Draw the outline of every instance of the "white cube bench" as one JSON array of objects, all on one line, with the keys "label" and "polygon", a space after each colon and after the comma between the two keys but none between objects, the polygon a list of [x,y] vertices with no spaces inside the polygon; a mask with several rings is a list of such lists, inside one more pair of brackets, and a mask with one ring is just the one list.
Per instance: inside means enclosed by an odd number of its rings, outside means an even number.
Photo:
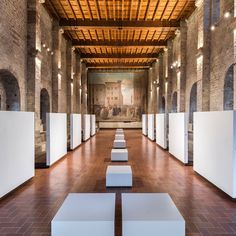
[{"label": "white cube bench", "polygon": [[128,150],[126,149],[112,149],[111,154],[111,161],[128,161]]},{"label": "white cube bench", "polygon": [[169,236],[185,236],[185,222],[182,216],[179,212],[174,203],[170,197],[167,193],[147,194],[146,193],[142,194],[131,193],[129,194],[122,194],[122,236],[154,236],[158,235]]},{"label": "white cube bench", "polygon": [[126,141],[124,140],[114,140],[114,142],[113,147],[116,148],[126,148]]},{"label": "white cube bench", "polygon": [[124,134],[124,133],[123,129],[117,129],[116,132],[116,134]]},{"label": "white cube bench", "polygon": [[111,193],[88,194],[78,193],[69,194],[58,211],[51,223],[51,230],[52,236],[66,236],[64,235],[73,236],[83,235],[90,236],[114,236],[114,230],[115,208],[115,194]]},{"label": "white cube bench", "polygon": [[117,131],[115,132],[123,132],[123,129],[119,128],[115,130]]},{"label": "white cube bench", "polygon": [[109,166],[107,167],[106,176],[106,187],[132,187],[132,171],[130,166]]},{"label": "white cube bench", "polygon": [[124,140],[125,138],[124,134],[116,134],[115,136],[115,140]]}]

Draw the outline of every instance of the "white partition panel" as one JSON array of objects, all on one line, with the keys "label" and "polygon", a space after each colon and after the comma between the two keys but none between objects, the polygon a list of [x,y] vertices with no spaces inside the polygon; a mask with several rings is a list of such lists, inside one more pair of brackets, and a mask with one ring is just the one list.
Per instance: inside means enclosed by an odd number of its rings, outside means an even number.
[{"label": "white partition panel", "polygon": [[170,114],[169,115],[169,152],[178,159],[182,162],[186,164],[188,163],[188,124],[187,113],[172,113]]},{"label": "white partition panel", "polygon": [[82,140],[81,133],[81,114],[71,114],[70,117],[70,147],[72,150],[79,146],[81,143],[81,138]]},{"label": "white partition panel", "polygon": [[89,139],[90,138],[91,126],[91,119],[89,114],[84,114],[83,117],[82,125],[83,133],[83,141],[85,141]]},{"label": "white partition panel", "polygon": [[22,184],[26,181],[33,177],[35,173],[34,168],[35,153],[34,152],[35,148],[34,141],[34,113],[28,112],[14,112],[2,111],[0,114],[0,180],[0,198],[2,197]]},{"label": "white partition panel", "polygon": [[156,114],[156,143],[160,146],[165,149],[167,148],[167,115],[165,114]]},{"label": "white partition panel", "polygon": [[155,139],[155,115],[153,114],[148,114],[148,138],[152,140],[153,142]]},{"label": "white partition panel", "polygon": [[46,128],[47,126],[46,135],[46,146],[47,152],[46,150],[47,161],[47,165],[49,166],[53,164],[65,155],[66,155],[67,151],[67,115],[62,113],[47,113],[47,121]]},{"label": "white partition panel", "polygon": [[235,132],[236,124],[236,111],[221,111],[219,112],[200,112],[194,113],[194,150],[193,154],[194,160],[194,170],[218,187],[232,197],[236,199],[236,157],[235,153],[236,141],[236,136]]},{"label": "white partition panel", "polygon": [[96,133],[96,116],[92,114],[91,117],[91,136],[94,136]]},{"label": "white partition panel", "polygon": [[143,135],[147,135],[148,134],[147,121],[147,116],[148,115],[144,114],[142,116],[142,131]]}]

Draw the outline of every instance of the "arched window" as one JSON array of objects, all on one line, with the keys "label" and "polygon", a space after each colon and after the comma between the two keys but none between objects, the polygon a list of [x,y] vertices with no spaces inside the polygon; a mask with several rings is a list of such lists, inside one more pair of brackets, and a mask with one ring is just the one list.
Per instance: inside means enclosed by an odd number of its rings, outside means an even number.
[{"label": "arched window", "polygon": [[224,85],[224,99],[223,103],[224,107],[224,110],[233,110],[234,106],[234,65],[231,65],[227,71],[225,76]]},{"label": "arched window", "polygon": [[46,130],[46,113],[50,112],[50,102],[49,95],[48,91],[44,88],[43,88],[40,93],[40,117],[43,127],[44,130]]},{"label": "arched window", "polygon": [[177,111],[177,92],[174,92],[172,96],[172,112],[176,113]]},{"label": "arched window", "polygon": [[194,83],[192,86],[190,94],[189,112],[189,123],[192,124],[193,124],[193,113],[197,111],[197,83]]},{"label": "arched window", "polygon": [[20,111],[20,91],[17,79],[15,77],[12,73],[6,70],[0,70],[0,95],[1,99],[0,110],[15,111]]},{"label": "arched window", "polygon": [[160,109],[160,113],[165,113],[166,111],[166,104],[164,95],[161,99]]}]

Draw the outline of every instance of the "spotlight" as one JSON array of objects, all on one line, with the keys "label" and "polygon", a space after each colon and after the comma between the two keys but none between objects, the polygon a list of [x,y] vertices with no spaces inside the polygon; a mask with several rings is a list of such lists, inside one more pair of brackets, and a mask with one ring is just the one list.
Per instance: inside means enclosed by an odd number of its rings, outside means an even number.
[{"label": "spotlight", "polygon": [[211,27],[211,31],[214,31],[215,30],[215,26],[213,24]]},{"label": "spotlight", "polygon": [[230,16],[230,12],[225,12],[224,14],[224,18],[229,18]]}]

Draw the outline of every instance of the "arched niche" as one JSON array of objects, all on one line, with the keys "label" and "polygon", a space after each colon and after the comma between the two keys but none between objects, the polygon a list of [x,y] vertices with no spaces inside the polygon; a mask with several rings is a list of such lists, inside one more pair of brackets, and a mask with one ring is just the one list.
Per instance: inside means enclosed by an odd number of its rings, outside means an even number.
[{"label": "arched niche", "polygon": [[190,94],[189,107],[189,123],[192,124],[193,124],[193,113],[197,111],[197,83],[194,83],[192,86]]},{"label": "arched niche", "polygon": [[175,91],[172,96],[172,112],[175,113],[177,112],[177,92]]},{"label": "arched niche", "polygon": [[166,103],[165,98],[163,95],[161,99],[160,109],[160,113],[165,113],[166,109]]},{"label": "arched niche", "polygon": [[40,93],[40,117],[43,127],[44,130],[46,130],[46,113],[50,112],[50,100],[48,91],[44,88],[43,88]]},{"label": "arched niche", "polygon": [[234,64],[230,66],[226,73],[224,81],[224,100],[223,102],[224,110],[233,110],[234,106]]},{"label": "arched niche", "polygon": [[13,111],[20,111],[20,90],[18,82],[14,75],[9,71],[7,70],[0,70],[0,110]]},{"label": "arched niche", "polygon": [[189,101],[189,118],[188,135],[188,157],[189,163],[192,163],[193,161],[193,113],[197,111],[197,82],[193,84],[191,89]]}]

